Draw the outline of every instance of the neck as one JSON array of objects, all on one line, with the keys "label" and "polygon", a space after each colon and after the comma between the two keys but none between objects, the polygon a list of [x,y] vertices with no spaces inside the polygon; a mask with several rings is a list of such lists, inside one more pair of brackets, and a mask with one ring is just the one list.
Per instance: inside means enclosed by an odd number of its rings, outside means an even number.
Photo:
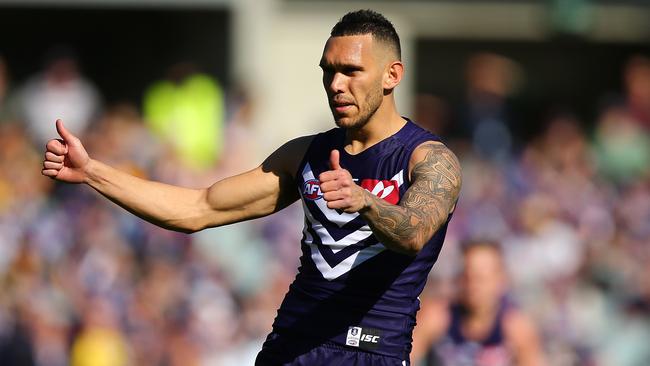
[{"label": "neck", "polygon": [[471,305],[466,303],[466,319],[469,321],[476,321],[480,322],[494,318],[499,308],[499,302],[484,301],[479,304],[475,304]]},{"label": "neck", "polygon": [[393,97],[385,100],[364,126],[357,129],[349,127],[346,131],[346,137],[345,150],[352,155],[362,152],[377,143],[391,136],[401,129],[405,125],[406,121],[400,116],[395,107]]}]

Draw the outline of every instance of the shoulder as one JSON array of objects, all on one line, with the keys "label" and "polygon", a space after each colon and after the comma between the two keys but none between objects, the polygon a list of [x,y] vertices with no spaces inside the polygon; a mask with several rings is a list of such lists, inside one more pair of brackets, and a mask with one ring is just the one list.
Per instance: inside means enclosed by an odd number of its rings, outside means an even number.
[{"label": "shoulder", "polygon": [[332,129],[315,134],[298,137],[291,140],[282,145],[280,149],[293,153],[300,153],[301,158],[307,151],[311,145],[326,144],[331,142],[332,140],[339,139],[344,131],[339,128],[332,128]]},{"label": "shoulder", "polygon": [[312,142],[318,135],[308,135],[295,138],[286,142],[266,158],[262,166],[266,169],[274,168],[275,170],[279,170],[293,176],[297,170],[303,158]]},{"label": "shoulder", "polygon": [[411,155],[411,161],[419,161],[424,159],[431,155],[440,155],[447,156],[451,158],[457,162],[458,160],[455,154],[443,143],[439,141],[435,140],[429,140],[421,143],[414,149]]},{"label": "shoulder", "polygon": [[531,318],[515,307],[510,307],[505,312],[503,319],[503,324],[504,333],[509,340],[519,340],[535,336],[536,332],[536,328]]},{"label": "shoulder", "polygon": [[292,139],[288,141],[278,149],[288,153],[295,153],[302,152],[301,157],[305,153],[311,143],[317,135],[305,135],[307,136],[302,136]]},{"label": "shoulder", "polygon": [[459,166],[458,160],[455,154],[442,142],[440,137],[421,127],[416,123],[409,119],[407,119],[407,123],[404,128],[404,133],[400,133],[400,137],[403,143],[409,145],[411,151],[409,165],[409,171],[413,167],[415,163],[421,162],[426,159],[438,156],[445,158],[449,158]]},{"label": "shoulder", "polygon": [[445,173],[446,177],[456,181],[460,187],[461,175],[461,169],[459,160],[456,156],[446,145],[439,141],[430,140],[423,142],[416,147],[411,155],[409,163],[409,170],[410,174],[413,178],[420,174],[424,173],[441,172]]}]

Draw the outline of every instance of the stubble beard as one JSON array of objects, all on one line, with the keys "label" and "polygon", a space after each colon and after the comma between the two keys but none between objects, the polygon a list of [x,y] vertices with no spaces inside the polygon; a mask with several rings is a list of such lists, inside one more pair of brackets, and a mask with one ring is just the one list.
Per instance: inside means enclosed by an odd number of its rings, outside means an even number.
[{"label": "stubble beard", "polygon": [[357,106],[360,110],[358,116],[351,121],[346,123],[342,123],[341,119],[337,119],[335,116],[335,122],[338,127],[344,128],[352,130],[358,130],[364,127],[380,107],[383,99],[383,89],[381,89],[375,93],[368,93],[365,99],[363,104]]}]

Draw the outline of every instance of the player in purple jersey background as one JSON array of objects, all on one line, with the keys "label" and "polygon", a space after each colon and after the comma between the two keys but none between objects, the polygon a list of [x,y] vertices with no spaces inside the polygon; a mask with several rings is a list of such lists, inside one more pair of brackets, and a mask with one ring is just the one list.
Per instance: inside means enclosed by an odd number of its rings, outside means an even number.
[{"label": "player in purple jersey background", "polygon": [[434,297],[423,301],[423,310],[419,314],[412,358],[417,365],[420,359],[423,365],[487,366],[508,365],[537,366],[545,365],[538,331],[531,318],[509,299],[509,289],[507,273],[500,247],[495,243],[485,240],[477,240],[464,243],[462,255],[462,271],[459,276],[456,296],[450,301],[442,296]]},{"label": "player in purple jersey background", "polygon": [[184,232],[192,232],[268,215],[278,211],[299,199],[303,199],[306,219],[300,271],[279,311],[274,328],[257,360],[258,365],[404,365],[409,363],[411,337],[419,304],[417,297],[440,250],[447,225],[455,206],[461,186],[460,167],[455,155],[435,137],[401,116],[396,109],[394,92],[404,73],[398,35],[390,22],[377,12],[364,10],[346,14],[333,28],[320,60],[324,86],[337,128],[319,135],[302,137],[289,141],[273,153],[258,167],[248,172],[219,181],[204,189],[190,189],[144,180],[127,174],[89,157],[81,141],[67,130],[60,120],[55,123],[61,139],[52,139],[47,143],[42,174],[67,183],[85,183],[125,209],[161,227]]}]

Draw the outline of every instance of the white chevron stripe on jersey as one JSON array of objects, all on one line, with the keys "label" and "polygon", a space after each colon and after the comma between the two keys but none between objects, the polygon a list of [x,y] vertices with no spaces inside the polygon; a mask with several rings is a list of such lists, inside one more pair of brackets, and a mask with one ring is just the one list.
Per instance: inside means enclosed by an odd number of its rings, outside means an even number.
[{"label": "white chevron stripe on jersey", "polygon": [[[318,235],[323,245],[326,245],[335,253],[348,246],[359,242],[369,237],[373,233],[367,224],[337,241],[334,240],[322,223],[315,219],[303,201],[303,208],[306,216],[312,228]],[[305,239],[306,243],[309,244],[313,243],[313,239],[309,240]],[[307,233],[307,227],[305,227],[304,232]]]},{"label": "white chevron stripe on jersey", "polygon": [[[334,254],[349,245],[354,244],[370,236],[372,233],[368,226],[363,227],[368,229],[363,231],[359,230],[355,231],[338,241],[333,240],[325,228],[316,220],[313,217],[305,207],[305,212],[309,222],[305,226],[303,233],[305,236],[304,243],[310,246],[311,258],[317,268],[324,278],[331,281],[348,272],[353,268],[385,250],[384,244],[378,243],[365,248],[354,253],[333,267],[324,258],[308,229],[307,225],[311,225],[315,232],[319,235],[321,242],[329,247]],[[320,229],[316,229],[319,225]]]},{"label": "white chevron stripe on jersey", "polygon": [[[339,213],[334,210],[328,208],[325,199],[318,199],[313,201],[329,221],[341,227],[358,217],[360,215],[357,213],[347,213],[343,212],[339,214]],[[309,163],[306,163],[302,173],[304,182],[316,179]]]},{"label": "white chevron stripe on jersey", "polygon": [[338,264],[333,267],[331,267],[323,257],[316,244],[309,244],[311,251],[311,257],[324,278],[331,281],[348,272],[355,267],[385,250],[385,247],[380,243],[368,247],[353,254]]}]

